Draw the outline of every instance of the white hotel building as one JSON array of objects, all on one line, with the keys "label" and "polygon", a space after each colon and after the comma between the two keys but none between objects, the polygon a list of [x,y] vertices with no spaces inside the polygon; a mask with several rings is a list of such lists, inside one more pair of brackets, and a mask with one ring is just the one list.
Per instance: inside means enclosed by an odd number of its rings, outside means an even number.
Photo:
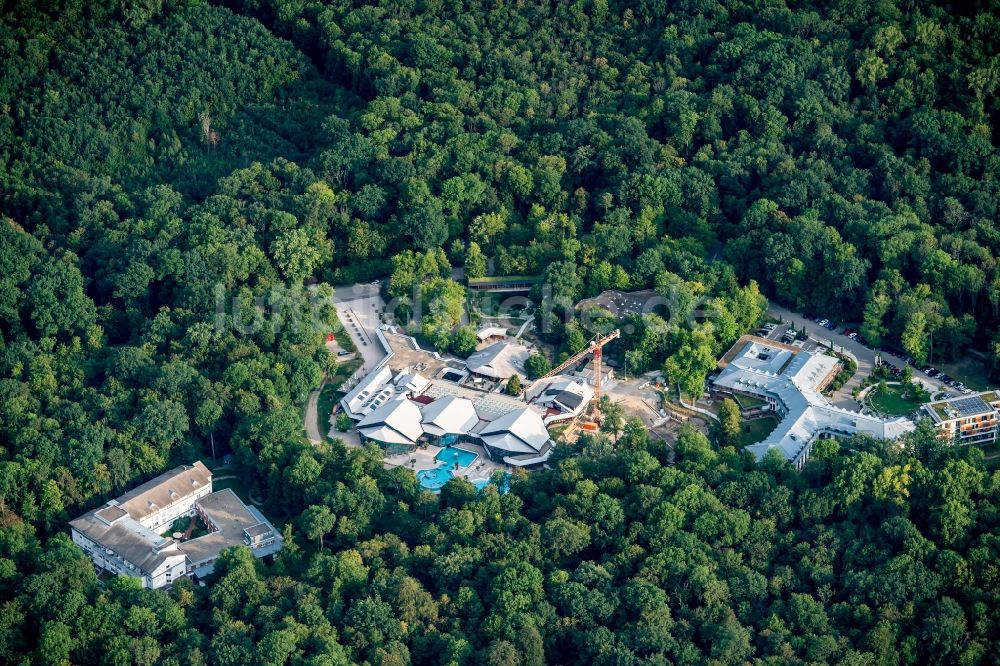
[{"label": "white hotel building", "polygon": [[913,423],[905,418],[883,419],[833,405],[821,392],[837,373],[840,365],[837,359],[822,353],[806,352],[753,336],[744,336],[724,358],[722,371],[712,383],[715,393],[746,395],[765,401],[779,419],[776,428],[763,441],[746,447],[759,460],[774,448],[798,469],[804,467],[816,439],[822,436],[848,436],[858,433],[865,433],[881,439],[893,439],[913,429]]},{"label": "white hotel building", "polygon": [[[256,508],[246,506],[230,488],[212,493],[212,472],[200,461],[190,465],[182,465],[155,478],[114,500],[69,522],[73,542],[91,558],[97,568],[116,574],[139,578],[145,588],[161,588],[184,576],[192,575],[203,576],[211,572],[216,558],[226,548],[237,545],[249,546],[257,558],[278,552],[282,545],[282,538],[272,525]],[[178,518],[197,515],[205,524],[210,534],[192,539],[177,539],[168,532]]]}]

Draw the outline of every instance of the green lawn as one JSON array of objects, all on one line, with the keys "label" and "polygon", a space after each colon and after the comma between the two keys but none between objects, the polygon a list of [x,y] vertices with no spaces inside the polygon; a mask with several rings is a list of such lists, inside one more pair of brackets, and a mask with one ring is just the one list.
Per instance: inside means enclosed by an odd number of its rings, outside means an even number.
[{"label": "green lawn", "polygon": [[209,534],[207,527],[197,515],[193,517],[183,516],[178,519],[161,535],[167,537],[172,536],[173,533],[185,533],[192,521],[195,521],[195,526],[190,536],[192,539]]},{"label": "green lawn", "polygon": [[[249,492],[243,482],[239,477],[219,480],[213,479],[212,485],[213,493],[228,488],[232,489],[243,502],[248,504],[250,503]],[[225,471],[222,476],[226,476]]]},{"label": "green lawn", "polygon": [[776,418],[772,417],[757,419],[742,422],[741,429],[741,433],[740,446],[745,446],[757,443],[766,438],[774,429],[778,422]]},{"label": "green lawn", "polygon": [[873,408],[883,413],[893,416],[904,416],[912,413],[921,407],[921,403],[909,397],[903,397],[902,385],[888,385],[884,392],[878,393],[873,389],[868,399]]},{"label": "green lawn", "polygon": [[749,396],[739,395],[734,395],[734,397],[741,408],[747,410],[765,406],[767,402],[761,399]]},{"label": "green lawn", "polygon": [[328,384],[338,386],[348,379],[356,370],[362,366],[364,362],[362,358],[357,357],[337,364],[337,370],[333,377],[328,380]]}]

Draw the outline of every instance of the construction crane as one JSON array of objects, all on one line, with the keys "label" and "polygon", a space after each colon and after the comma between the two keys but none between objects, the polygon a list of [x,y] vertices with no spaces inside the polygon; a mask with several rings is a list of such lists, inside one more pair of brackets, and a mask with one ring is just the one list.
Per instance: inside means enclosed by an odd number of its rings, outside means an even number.
[{"label": "construction crane", "polygon": [[592,354],[594,363],[594,390],[593,419],[595,423],[600,421],[601,382],[602,378],[602,347],[620,336],[620,330],[616,329],[603,337],[598,336],[591,340],[583,350],[571,356],[565,361],[540,377],[535,381],[540,381],[558,374],[577,363],[588,354]]}]

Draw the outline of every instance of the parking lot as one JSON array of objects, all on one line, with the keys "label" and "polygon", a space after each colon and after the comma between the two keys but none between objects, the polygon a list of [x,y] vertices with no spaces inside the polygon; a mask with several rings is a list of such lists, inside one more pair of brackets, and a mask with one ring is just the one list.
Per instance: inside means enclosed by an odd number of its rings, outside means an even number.
[{"label": "parking lot", "polygon": [[[921,381],[930,392],[944,391],[955,395],[972,391],[957,380],[944,374],[929,366],[915,367],[913,360],[897,350],[884,349],[874,349],[858,334],[849,327],[845,328],[830,320],[812,313],[797,313],[772,303],[768,311],[769,315],[795,327],[800,330],[804,327],[808,336],[815,341],[845,351],[854,357],[858,363],[857,378],[868,376],[875,363],[876,355],[881,356],[881,361],[890,367],[890,371],[901,377],[903,366],[910,365],[913,371],[914,379]],[[840,396],[838,402],[848,399]]]},{"label": "parking lot", "polygon": [[814,351],[819,345],[816,341],[807,337],[803,338],[798,335],[798,331],[793,329],[789,323],[769,323],[765,324],[754,333],[760,337],[778,341],[784,344],[798,348],[804,351]]},{"label": "parking lot", "polygon": [[377,340],[375,333],[380,324],[380,316],[385,306],[379,293],[378,285],[373,283],[353,285],[335,290],[334,299],[338,315],[345,329],[363,358],[364,363],[362,372],[370,371],[385,357],[385,351]]}]

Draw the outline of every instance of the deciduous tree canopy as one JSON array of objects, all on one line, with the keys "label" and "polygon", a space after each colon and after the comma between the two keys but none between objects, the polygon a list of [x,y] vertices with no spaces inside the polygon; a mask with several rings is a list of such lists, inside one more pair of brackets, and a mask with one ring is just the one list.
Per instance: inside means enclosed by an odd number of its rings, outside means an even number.
[{"label": "deciduous tree canopy", "polygon": [[[975,448],[956,452],[923,426],[899,448],[872,441],[819,442],[801,476],[775,456],[757,463],[732,448],[740,423],[729,404],[714,437],[683,427],[672,452],[612,405],[607,432],[587,433],[575,447],[557,447],[551,470],[513,479],[509,494],[454,479],[438,497],[420,489],[411,471],[385,468],[379,451],[304,442],[301,406],[331,366],[322,342],[334,318],[329,286],[379,278],[399,317],[413,313],[415,296],[432,303],[414,330],[444,349],[468,354],[476,343],[463,318],[464,288],[452,275],[544,275],[557,305],[548,318],[605,289],[650,289],[666,304],[621,323],[600,312],[587,328],[571,318],[547,328],[559,355],[581,351],[594,331],[622,326],[621,349],[630,373],[664,369],[672,389],[697,397],[719,353],[764,317],[766,297],[862,325],[863,336],[935,363],[979,347],[1000,365],[1000,287],[996,135],[1000,15],[990,3],[630,2],[525,3],[139,0],[51,3],[14,0],[0,12],[0,548],[0,663],[341,664],[938,663],[997,664],[1000,479]],[[241,549],[226,552],[207,588],[179,581],[168,594],[142,590],[131,579],[100,580],[66,535],[68,520],[180,462],[212,455],[234,455],[233,470],[285,532],[288,546],[271,564]],[[527,372],[544,375],[553,359],[537,356]]]}]

